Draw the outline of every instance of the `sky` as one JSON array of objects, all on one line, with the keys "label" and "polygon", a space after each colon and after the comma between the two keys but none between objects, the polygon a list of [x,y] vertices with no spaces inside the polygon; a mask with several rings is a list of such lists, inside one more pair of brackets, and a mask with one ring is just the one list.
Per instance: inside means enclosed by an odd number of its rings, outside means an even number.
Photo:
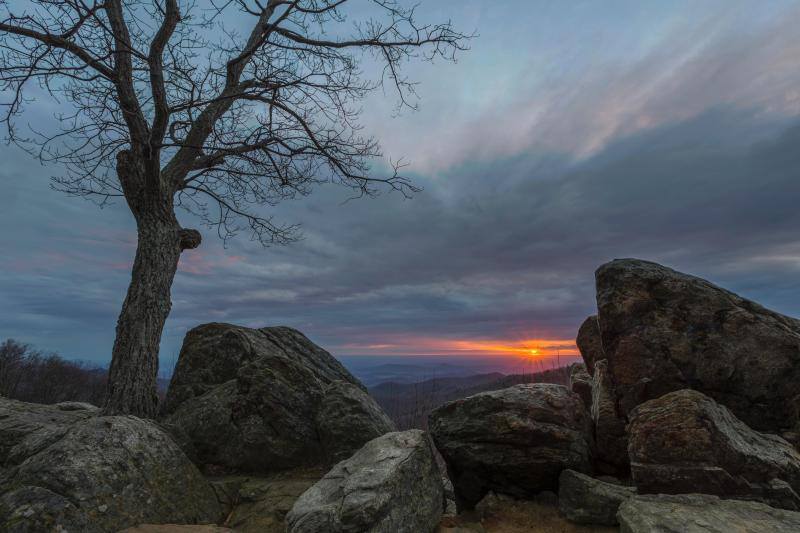
[{"label": "sky", "polygon": [[[444,355],[544,357],[575,354],[574,338],[581,321],[595,310],[593,270],[613,258],[634,257],[655,261],[710,280],[786,314],[800,317],[800,31],[800,3],[777,1],[542,1],[426,0],[418,9],[425,20],[451,20],[458,29],[479,34],[456,63],[410,64],[405,72],[419,83],[419,111],[395,114],[395,95],[376,91],[363,104],[364,131],[380,138],[385,154],[411,163],[406,171],[423,190],[410,200],[394,193],[346,202],[349,191],[323,185],[308,197],[283,203],[270,211],[279,221],[302,224],[304,239],[288,246],[264,248],[244,237],[222,244],[212,229],[203,231],[203,246],[183,254],[173,289],[173,308],[162,339],[161,365],[174,362],[187,329],[215,320],[249,326],[292,325],[336,355]],[[135,226],[123,203],[100,208],[50,189],[49,177],[59,175],[59,167],[41,165],[15,146],[0,146],[0,339],[11,337],[74,358],[107,364],[135,249]],[[59,112],[64,104],[41,100],[26,119],[33,122]],[[178,214],[185,226],[193,227],[191,218]]]}]

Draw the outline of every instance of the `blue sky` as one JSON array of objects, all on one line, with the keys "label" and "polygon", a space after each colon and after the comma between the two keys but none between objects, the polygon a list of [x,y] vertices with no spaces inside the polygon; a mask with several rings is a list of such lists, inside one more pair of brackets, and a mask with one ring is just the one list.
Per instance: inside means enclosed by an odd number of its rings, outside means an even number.
[{"label": "blue sky", "polygon": [[[385,154],[410,161],[409,172],[425,190],[408,201],[394,194],[344,203],[347,192],[325,185],[306,198],[282,204],[273,210],[278,220],[302,223],[305,239],[290,246],[264,249],[244,238],[224,246],[207,230],[201,249],[185,254],[173,290],[173,310],[162,342],[162,363],[173,359],[188,328],[207,321],[224,321],[254,326],[283,324],[296,327],[336,354],[496,353],[498,346],[537,342],[565,345],[594,306],[593,270],[614,257],[642,257],[705,277],[785,313],[800,316],[800,210],[795,208],[800,194],[800,5],[796,2],[630,2],[426,1],[418,8],[427,20],[451,19],[459,29],[480,34],[456,63],[410,64],[406,74],[419,81],[419,111],[394,116],[395,95],[376,91],[364,103],[363,124],[382,141]],[[17,147],[2,146],[0,213],[0,338],[11,337],[74,357],[107,363],[135,245],[134,223],[122,204],[102,209],[50,189],[49,179],[61,169],[41,166]],[[33,124],[45,123],[64,105],[40,99],[24,118]]]}]

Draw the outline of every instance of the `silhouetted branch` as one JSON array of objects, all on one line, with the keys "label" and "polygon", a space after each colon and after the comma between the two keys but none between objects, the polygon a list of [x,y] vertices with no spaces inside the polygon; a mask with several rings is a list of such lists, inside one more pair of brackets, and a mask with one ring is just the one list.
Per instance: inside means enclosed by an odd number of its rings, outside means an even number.
[{"label": "silhouetted branch", "polygon": [[[415,9],[392,0],[371,0],[372,15],[348,26],[350,0],[234,0],[212,3],[211,11],[200,9],[191,0],[34,0],[18,11],[4,3],[0,8],[0,84],[9,138],[45,162],[60,162],[67,171],[53,181],[55,188],[103,203],[124,193],[129,199],[148,190],[160,190],[227,237],[247,226],[262,243],[289,242],[293,226],[276,225],[261,213],[262,207],[308,192],[315,183],[335,182],[354,189],[355,196],[372,195],[386,188],[408,196],[419,190],[399,172],[403,165],[379,163],[384,158],[376,139],[361,134],[358,103],[371,91],[388,83],[397,91],[399,106],[413,107],[414,83],[403,76],[402,65],[411,58],[454,60],[457,52],[465,49],[470,35],[459,33],[449,24],[417,24]],[[31,128],[31,135],[19,135],[15,121],[37,86],[58,101],[71,104],[72,109],[56,117],[61,129],[53,134],[43,127]],[[245,38],[225,28],[221,15],[235,12],[254,21]],[[360,67],[365,52],[384,67],[376,79],[365,78]],[[141,165],[142,171],[119,172],[117,155],[124,150],[131,165]]]}]

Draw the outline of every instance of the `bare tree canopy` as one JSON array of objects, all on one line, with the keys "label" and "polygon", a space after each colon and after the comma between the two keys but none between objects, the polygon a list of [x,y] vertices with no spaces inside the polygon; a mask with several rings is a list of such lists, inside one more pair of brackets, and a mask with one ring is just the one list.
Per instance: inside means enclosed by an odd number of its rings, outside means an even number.
[{"label": "bare tree canopy", "polygon": [[[292,237],[291,227],[278,226],[251,208],[308,192],[313,184],[329,179],[356,189],[358,194],[373,194],[381,184],[408,194],[416,188],[396,172],[385,176],[371,176],[369,164],[382,155],[375,139],[361,135],[358,103],[370,90],[391,84],[402,105],[413,106],[414,85],[401,74],[404,61],[417,57],[453,59],[456,51],[463,49],[467,38],[447,24],[417,25],[414,10],[393,1],[367,0],[379,17],[353,23],[349,34],[333,39],[332,31],[349,27],[345,10],[354,0],[318,0],[272,1],[218,0],[202,9],[193,3],[167,1],[87,2],[83,0],[36,0],[20,14],[6,13],[0,26],[3,35],[0,79],[7,98],[2,104],[10,138],[46,161],[62,163],[69,174],[55,180],[58,188],[71,194],[95,196],[100,201],[125,194],[125,183],[116,174],[119,151],[136,147],[152,175],[161,174],[161,187],[176,193],[176,204],[196,214],[227,237],[242,229],[242,222],[262,243],[285,242]],[[35,131],[21,135],[14,123],[34,82],[55,98],[72,104],[72,110],[60,116],[61,130],[55,133]],[[222,18],[234,7],[252,18],[252,29],[246,37],[225,29]],[[364,78],[358,64],[365,50],[384,62],[382,75],[376,79]]]},{"label": "bare tree canopy", "polygon": [[[176,205],[195,214],[226,238],[243,230],[262,243],[287,243],[295,237],[295,226],[275,223],[260,207],[309,192],[313,185],[327,180],[352,188],[356,195],[372,195],[382,187],[408,194],[417,190],[400,172],[397,161],[384,173],[372,172],[376,159],[383,157],[377,141],[361,132],[358,105],[369,92],[379,87],[394,89],[401,106],[413,107],[414,85],[401,72],[407,60],[454,59],[470,38],[447,24],[419,24],[414,9],[394,0],[217,0],[201,5],[189,0],[33,0],[0,3],[0,96],[9,138],[46,162],[60,163],[67,172],[55,179],[55,188],[102,202],[122,195],[137,222],[138,244],[131,283],[117,326],[106,410],[152,416],[156,408],[155,381],[159,340],[170,306],[170,289],[181,251],[200,245],[200,233],[179,226],[175,213]],[[43,92],[62,103],[58,131],[20,132],[16,120],[34,94]],[[376,76],[364,76],[361,61],[366,52],[382,67]],[[250,32],[239,34],[231,21],[249,20]]]}]

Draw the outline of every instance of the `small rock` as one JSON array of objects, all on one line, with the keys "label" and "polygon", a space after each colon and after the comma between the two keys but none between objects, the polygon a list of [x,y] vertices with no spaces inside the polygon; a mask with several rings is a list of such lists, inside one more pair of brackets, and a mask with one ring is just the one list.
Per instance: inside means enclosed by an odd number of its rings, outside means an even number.
[{"label": "small rock", "polygon": [[576,340],[576,344],[584,361],[587,371],[591,375],[593,374],[595,361],[605,359],[598,320],[598,316],[590,316],[580,326]]},{"label": "small rock", "polygon": [[587,409],[591,409],[592,395],[592,378],[588,373],[585,364],[581,363],[575,363],[570,366],[569,385],[570,389],[581,397]]},{"label": "small rock", "polygon": [[445,505],[444,514],[447,515],[456,515],[457,513],[457,507],[455,501],[451,499],[446,499],[445,501]]},{"label": "small rock", "polygon": [[98,413],[100,412],[100,408],[96,406],[86,402],[67,401],[54,404],[54,407],[62,411],[86,411]]},{"label": "small rock", "polygon": [[420,533],[433,531],[437,527],[443,512],[443,489],[440,474],[427,435],[418,429],[389,433],[370,441],[351,457],[337,464],[317,483],[301,495],[286,518],[288,533],[336,533],[353,532],[378,533]]},{"label": "small rock", "polygon": [[584,524],[595,524],[612,526],[618,524],[616,514],[621,503],[636,493],[636,488],[615,484],[607,483],[578,472],[566,470],[561,473],[559,480],[559,509],[563,516],[573,522]]}]

